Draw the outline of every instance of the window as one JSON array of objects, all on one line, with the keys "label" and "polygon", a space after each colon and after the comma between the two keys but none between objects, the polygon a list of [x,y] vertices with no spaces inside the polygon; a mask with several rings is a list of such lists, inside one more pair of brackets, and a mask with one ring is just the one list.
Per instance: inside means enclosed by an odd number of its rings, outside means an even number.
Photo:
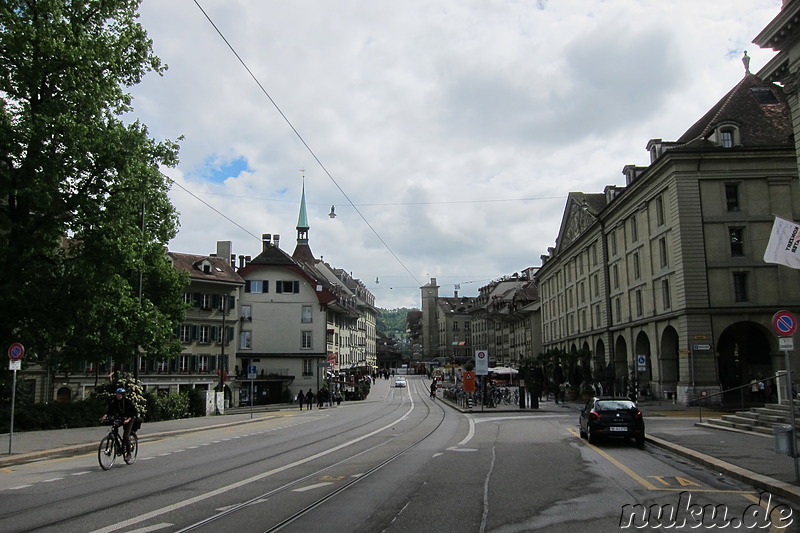
[{"label": "window", "polygon": [[168,361],[166,360],[162,360],[157,363],[157,371],[160,372],[167,372],[169,368]]},{"label": "window", "polygon": [[659,239],[659,254],[661,267],[664,268],[668,266],[667,248],[666,243],[666,239],[667,238],[663,237]]},{"label": "window", "polygon": [[240,316],[242,320],[247,321],[252,321],[251,309],[251,305],[242,305],[241,308],[241,312]]},{"label": "window", "polygon": [[734,296],[735,302],[748,302],[747,287],[747,273],[740,272],[733,273],[734,291]]},{"label": "window", "polygon": [[631,217],[630,222],[631,238],[631,242],[637,242],[638,240],[638,226],[636,216],[635,214]]},{"label": "window", "polygon": [[209,370],[209,356],[207,355],[199,355],[198,358],[198,371],[203,372],[208,372]]},{"label": "window", "polygon": [[734,143],[734,135],[733,131],[729,129],[725,129],[720,131],[720,143],[723,148],[732,148]]},{"label": "window", "polygon": [[640,264],[639,253],[635,252],[632,256],[633,271],[633,275],[634,279],[640,279],[641,275]]},{"label": "window", "polygon": [[593,292],[595,297],[599,296],[599,278],[598,274],[594,274],[592,277],[593,282],[592,280]]},{"label": "window", "polygon": [[199,343],[210,343],[210,326],[206,325],[202,325],[198,327],[198,332],[197,339]]},{"label": "window", "polygon": [[189,372],[190,368],[190,354],[181,354],[179,361],[179,372]]},{"label": "window", "polygon": [[643,314],[643,308],[642,293],[641,289],[637,289],[635,293],[636,315],[637,317],[641,317]]},{"label": "window", "polygon": [[584,303],[585,301],[585,290],[584,283],[582,280],[579,285],[579,295],[580,303]]},{"label": "window", "polygon": [[619,297],[615,298],[615,312],[616,320],[617,322],[621,322],[621,299],[622,298]]},{"label": "window", "polygon": [[239,345],[240,349],[252,349],[252,331],[240,331],[240,341]]},{"label": "window", "polygon": [[312,331],[302,331],[301,349],[312,349],[313,347],[312,338],[313,340]]},{"label": "window", "polygon": [[193,298],[192,293],[188,292],[184,292],[183,297],[183,302],[186,304],[190,304],[190,306],[193,302]]},{"label": "window", "polygon": [[303,362],[303,376],[313,376],[314,360],[310,359],[304,359]]},{"label": "window", "polygon": [[245,280],[245,293],[269,293],[269,281],[267,280]]},{"label": "window", "polygon": [[453,324],[452,331],[454,332],[458,332],[460,331],[459,327],[459,323],[456,321],[454,321]]},{"label": "window", "polygon": [[730,246],[731,256],[735,257],[739,257],[744,256],[743,240],[743,236],[744,228],[740,227],[733,227],[729,228]]},{"label": "window", "polygon": [[739,188],[738,184],[725,184],[725,195],[727,210],[729,212],[735,212],[740,210],[739,199]]},{"label": "window", "polygon": [[210,310],[212,307],[212,295],[210,294],[203,294],[202,293],[200,302],[201,301],[200,305],[201,309],[206,310]]},{"label": "window", "polygon": [[464,331],[466,332],[470,332],[471,330],[471,325],[470,321],[465,321],[464,324]]},{"label": "window", "polygon": [[663,226],[665,223],[664,211],[663,202],[663,198],[660,196],[655,199],[655,205],[657,224],[659,226]]},{"label": "window", "polygon": [[299,281],[276,281],[276,293],[283,294],[299,294]]},{"label": "window", "polygon": [[617,236],[616,231],[612,230],[609,235],[609,239],[612,257],[617,255]]},{"label": "window", "polygon": [[179,338],[180,342],[185,343],[190,343],[192,340],[192,334],[191,336],[192,329],[191,325],[185,324],[180,324]]},{"label": "window", "polygon": [[597,248],[595,244],[590,245],[590,250],[591,262],[592,266],[597,266]]},{"label": "window", "polygon": [[669,283],[669,279],[663,279],[661,283],[662,291],[663,308],[666,310],[671,308],[671,299]]},{"label": "window", "polygon": [[312,306],[310,305],[303,305],[302,307],[301,322],[304,323],[311,323],[312,321]]}]

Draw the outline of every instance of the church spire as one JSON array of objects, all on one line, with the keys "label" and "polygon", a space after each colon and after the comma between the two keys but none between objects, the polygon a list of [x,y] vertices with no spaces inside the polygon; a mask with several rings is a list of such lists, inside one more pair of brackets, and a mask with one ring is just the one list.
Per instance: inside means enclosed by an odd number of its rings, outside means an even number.
[{"label": "church spire", "polygon": [[300,209],[296,228],[297,232],[297,244],[292,256],[295,260],[313,264],[315,259],[309,245],[308,232],[310,229],[307,216],[304,180],[304,175],[302,188]]}]

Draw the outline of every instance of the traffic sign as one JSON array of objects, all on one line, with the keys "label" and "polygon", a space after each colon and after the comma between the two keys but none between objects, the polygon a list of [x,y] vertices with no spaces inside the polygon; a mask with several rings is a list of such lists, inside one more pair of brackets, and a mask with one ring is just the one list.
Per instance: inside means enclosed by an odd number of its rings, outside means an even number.
[{"label": "traffic sign", "polygon": [[475,355],[475,374],[483,376],[488,375],[488,352],[484,350],[476,350]]},{"label": "traffic sign", "polygon": [[784,337],[789,337],[794,335],[797,329],[797,319],[793,313],[785,310],[781,310],[774,314],[772,320],[773,328],[778,335]]},{"label": "traffic sign", "polygon": [[637,370],[640,371],[646,371],[647,369],[647,365],[646,356],[644,355],[637,355]]},{"label": "traffic sign", "polygon": [[691,348],[695,351],[707,351],[711,350],[711,345],[707,344],[694,344]]},{"label": "traffic sign", "polygon": [[779,346],[781,350],[792,350],[794,349],[793,344],[793,337],[780,337],[779,340]]},{"label": "traffic sign", "polygon": [[23,356],[25,351],[23,345],[19,343],[14,343],[9,346],[8,353],[9,359],[14,360],[20,360]]},{"label": "traffic sign", "polygon": [[9,370],[10,370],[14,371],[21,370],[21,360],[17,359],[13,359],[9,360]]},{"label": "traffic sign", "polygon": [[257,370],[255,365],[249,365],[248,368],[248,380],[255,380],[257,376]]}]

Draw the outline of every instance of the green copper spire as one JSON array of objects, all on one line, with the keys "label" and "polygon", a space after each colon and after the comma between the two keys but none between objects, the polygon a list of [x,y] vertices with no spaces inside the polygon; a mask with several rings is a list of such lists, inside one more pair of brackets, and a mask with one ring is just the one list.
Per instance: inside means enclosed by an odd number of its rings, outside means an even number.
[{"label": "green copper spire", "polygon": [[297,224],[296,229],[308,229],[309,227],[307,216],[306,207],[305,195],[304,188],[304,184],[303,182],[300,211]]}]

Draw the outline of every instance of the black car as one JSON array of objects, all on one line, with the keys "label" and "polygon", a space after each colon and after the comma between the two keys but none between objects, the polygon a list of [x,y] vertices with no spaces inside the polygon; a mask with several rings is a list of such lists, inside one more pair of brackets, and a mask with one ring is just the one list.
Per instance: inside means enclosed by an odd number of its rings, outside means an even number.
[{"label": "black car", "polygon": [[600,437],[612,437],[633,438],[636,444],[640,447],[644,445],[645,437],[645,425],[642,413],[633,401],[627,398],[601,397],[596,397],[589,400],[580,412],[579,421],[579,429],[581,437],[588,439],[590,443],[596,444]]}]

